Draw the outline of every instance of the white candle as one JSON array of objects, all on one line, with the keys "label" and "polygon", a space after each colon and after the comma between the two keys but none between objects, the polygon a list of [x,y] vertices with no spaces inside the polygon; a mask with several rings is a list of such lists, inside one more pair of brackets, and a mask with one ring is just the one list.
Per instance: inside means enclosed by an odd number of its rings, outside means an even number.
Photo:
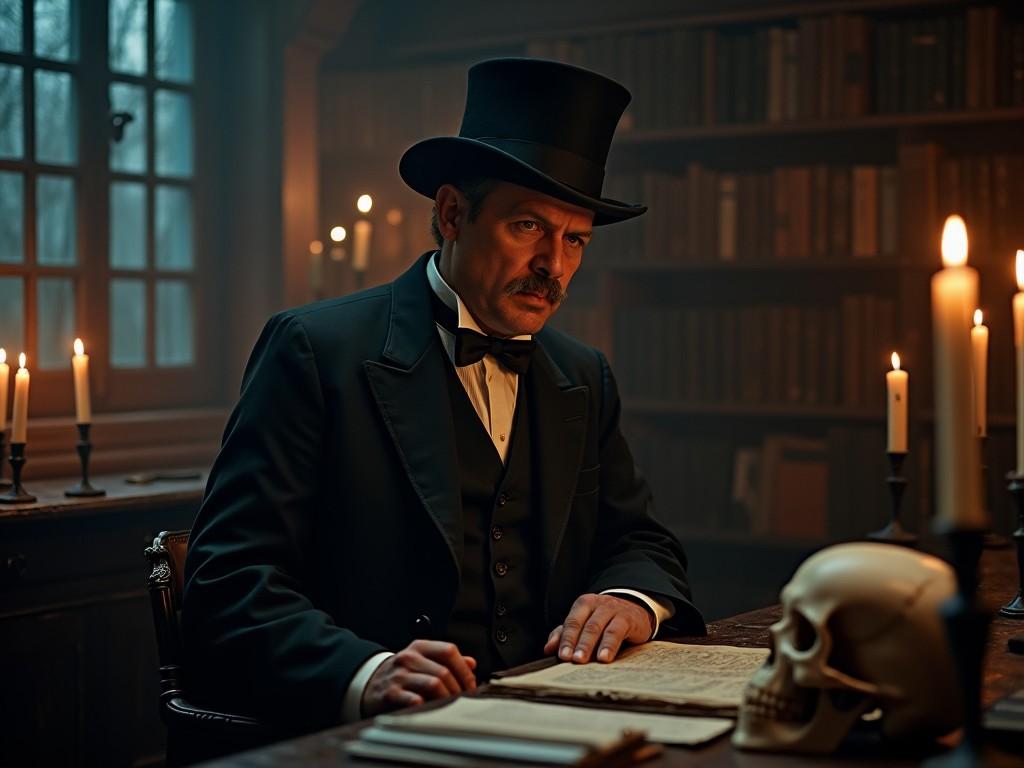
[{"label": "white candle", "polygon": [[887,396],[888,410],[888,428],[887,451],[891,453],[907,453],[908,395],[908,372],[900,369],[900,356],[894,351],[891,358],[894,369],[886,373]]},{"label": "white candle", "polygon": [[1012,302],[1014,333],[1016,374],[1017,434],[1017,463],[1016,468],[1017,474],[1024,474],[1024,251],[1018,250],[1016,254],[1016,271],[1018,291],[1014,296]]},{"label": "white candle", "polygon": [[352,267],[355,271],[360,272],[366,271],[368,267],[371,236],[372,232],[372,226],[371,222],[365,219],[355,221],[353,235]]},{"label": "white candle", "polygon": [[91,406],[89,384],[89,357],[84,352],[84,346],[80,338],[74,340],[74,354],[72,358],[76,413],[76,424],[91,424]]},{"label": "white candle", "polygon": [[983,317],[980,309],[976,309],[974,313],[974,326],[971,330],[972,358],[972,382],[974,395],[975,433],[978,437],[987,437],[987,431],[987,364],[989,337],[989,328],[982,323]]},{"label": "white candle", "polygon": [[943,268],[932,277],[931,284],[934,350],[936,458],[935,466],[936,484],[937,520],[942,526],[957,529],[982,529],[988,523],[981,499],[979,450],[974,432],[974,412],[972,400],[971,351],[970,330],[972,313],[978,302],[978,272],[966,265],[968,248],[966,228],[960,216],[950,216],[946,221],[942,241]]},{"label": "white candle", "polygon": [[6,352],[4,348],[0,348],[0,433],[7,428],[7,403],[9,384],[9,366],[6,362]]},{"label": "white candle", "polygon": [[26,360],[25,353],[19,353],[19,368],[15,377],[15,387],[13,407],[11,443],[27,443],[27,418],[30,375],[25,366]]}]

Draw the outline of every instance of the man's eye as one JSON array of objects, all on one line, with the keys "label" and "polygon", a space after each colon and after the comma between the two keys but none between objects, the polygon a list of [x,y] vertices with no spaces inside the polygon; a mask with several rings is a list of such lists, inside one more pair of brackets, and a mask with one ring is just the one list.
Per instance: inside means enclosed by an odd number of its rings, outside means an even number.
[{"label": "man's eye", "polygon": [[585,244],[582,238],[575,236],[569,236],[568,239],[570,243],[573,247],[582,248]]},{"label": "man's eye", "polygon": [[524,221],[518,222],[519,227],[525,231],[533,232],[539,230],[539,223],[533,220],[526,220]]}]

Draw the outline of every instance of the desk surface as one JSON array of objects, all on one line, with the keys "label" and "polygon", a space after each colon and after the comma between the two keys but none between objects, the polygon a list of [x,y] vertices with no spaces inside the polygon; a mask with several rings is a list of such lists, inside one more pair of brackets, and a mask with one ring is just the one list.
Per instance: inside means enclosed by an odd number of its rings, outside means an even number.
[{"label": "desk surface", "polygon": [[[392,765],[388,763],[349,760],[341,751],[341,744],[365,726],[366,722],[335,728],[206,764],[210,768],[282,768],[295,766]],[[803,758],[791,755],[775,755],[740,752],[732,748],[727,735],[699,748],[667,748],[661,757],[643,764],[652,768],[672,766],[699,766],[703,768],[779,768],[796,765],[820,765],[823,758]],[[996,617],[990,630],[984,680],[984,706],[1024,685],[1024,657],[1007,652],[1007,639],[1013,635],[1024,634],[1024,623]],[[780,606],[772,606],[709,624],[707,637],[685,639],[687,643],[720,644],[762,648],[767,645],[768,626],[780,616]],[[981,594],[986,606],[994,611],[1013,596],[1017,591],[1015,558],[1013,550],[986,551],[982,561]],[[893,754],[851,753],[836,757],[833,761],[849,768],[857,766],[919,766],[924,752],[896,758]],[[511,763],[492,763],[506,767]]]}]

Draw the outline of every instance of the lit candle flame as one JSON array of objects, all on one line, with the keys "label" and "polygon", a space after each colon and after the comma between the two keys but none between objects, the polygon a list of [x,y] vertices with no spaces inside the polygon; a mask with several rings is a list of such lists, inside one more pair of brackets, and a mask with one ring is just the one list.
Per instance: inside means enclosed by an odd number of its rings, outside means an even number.
[{"label": "lit candle flame", "polygon": [[983,321],[983,315],[981,309],[976,309],[973,317],[975,326],[981,326]]},{"label": "lit candle flame", "polygon": [[73,345],[75,355],[78,356],[84,355],[84,344],[80,338],[76,338]]},{"label": "lit candle flame", "polygon": [[4,348],[0,348],[0,364],[5,363],[6,363],[6,351]]},{"label": "lit candle flame", "polygon": [[372,197],[368,194],[362,194],[357,200],[357,209],[362,213],[367,213],[371,210],[373,203]]},{"label": "lit candle flame", "polygon": [[894,351],[891,356],[891,362],[894,370],[900,370],[901,364],[900,356]]},{"label": "lit candle flame", "polygon": [[26,356],[24,352],[19,354],[19,368],[24,370],[26,363]]},{"label": "lit candle flame", "polygon": [[968,240],[965,222],[959,215],[951,215],[946,220],[943,231],[941,248],[944,267],[959,267],[966,265],[968,252]]},{"label": "lit candle flame", "polygon": [[331,240],[336,243],[344,241],[346,239],[347,233],[343,226],[336,226],[331,229],[330,234]]},{"label": "lit candle flame", "polygon": [[1016,255],[1016,281],[1017,279],[1018,290],[1024,291],[1024,250],[1017,250]]}]

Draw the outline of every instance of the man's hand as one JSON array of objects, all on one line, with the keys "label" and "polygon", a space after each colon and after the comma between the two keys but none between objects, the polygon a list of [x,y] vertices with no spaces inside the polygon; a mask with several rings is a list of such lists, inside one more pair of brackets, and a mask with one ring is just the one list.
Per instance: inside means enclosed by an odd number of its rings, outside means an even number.
[{"label": "man's hand", "polygon": [[654,618],[648,610],[638,604],[611,594],[583,594],[576,600],[563,624],[552,631],[544,647],[544,654],[549,655],[557,650],[560,660],[581,663],[589,662],[596,648],[596,659],[601,662],[610,662],[615,658],[624,641],[636,644],[646,642],[652,635],[654,628]]},{"label": "man's hand", "polygon": [[420,704],[427,700],[453,696],[463,691],[476,689],[476,682],[473,672],[476,666],[475,658],[461,655],[456,645],[447,642],[424,640],[420,639],[388,658],[377,668],[364,689],[361,706],[363,715],[368,717],[399,708]]}]

